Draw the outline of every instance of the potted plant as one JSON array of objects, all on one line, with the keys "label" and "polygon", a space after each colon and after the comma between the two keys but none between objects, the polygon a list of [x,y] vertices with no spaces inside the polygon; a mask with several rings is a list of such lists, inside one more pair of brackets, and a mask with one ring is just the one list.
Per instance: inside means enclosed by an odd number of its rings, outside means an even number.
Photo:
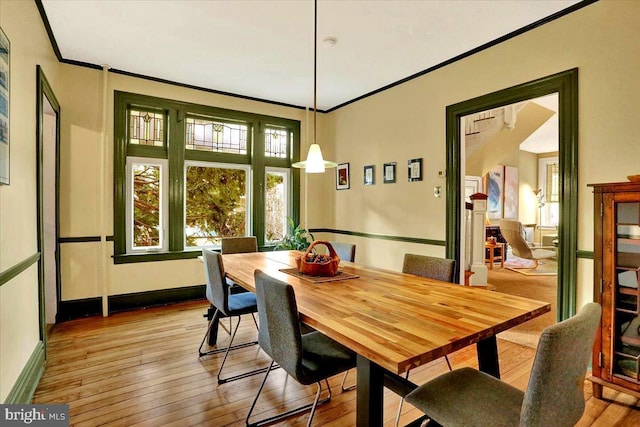
[{"label": "potted plant", "polygon": [[[275,250],[293,250],[306,251],[310,244],[314,239],[313,235],[300,225],[301,224],[296,225],[291,217],[288,218],[290,232],[281,241],[276,244]],[[310,237],[311,241],[308,241]]]}]

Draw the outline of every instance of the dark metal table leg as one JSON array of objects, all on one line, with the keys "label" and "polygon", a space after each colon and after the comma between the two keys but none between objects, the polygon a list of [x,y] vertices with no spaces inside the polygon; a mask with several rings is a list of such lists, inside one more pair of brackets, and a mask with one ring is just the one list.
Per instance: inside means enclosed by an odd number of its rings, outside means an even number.
[{"label": "dark metal table leg", "polygon": [[357,355],[357,408],[356,412],[357,420],[356,426],[361,427],[374,427],[383,425],[383,402],[384,380],[384,371],[381,367],[360,355]]},{"label": "dark metal table leg", "polygon": [[497,340],[495,335],[478,342],[477,345],[477,353],[479,368],[479,370],[500,379],[500,372],[497,347]]}]

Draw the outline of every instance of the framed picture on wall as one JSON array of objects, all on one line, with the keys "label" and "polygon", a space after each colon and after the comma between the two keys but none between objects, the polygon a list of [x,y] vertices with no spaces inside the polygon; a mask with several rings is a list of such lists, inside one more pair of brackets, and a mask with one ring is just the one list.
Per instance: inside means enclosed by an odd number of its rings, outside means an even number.
[{"label": "framed picture on wall", "polygon": [[349,163],[342,163],[337,166],[336,173],[336,189],[339,190],[350,189],[349,167]]},{"label": "framed picture on wall", "polygon": [[417,159],[412,159],[408,161],[408,181],[411,182],[418,181],[422,181],[422,157]]},{"label": "framed picture on wall", "polygon": [[9,40],[2,29],[0,29],[0,184],[9,185],[10,169],[10,138],[9,131],[10,109],[10,44]]},{"label": "framed picture on wall", "polygon": [[375,184],[375,166],[373,165],[367,165],[369,166],[364,166],[364,185],[366,186]]},{"label": "framed picture on wall", "polygon": [[487,197],[488,195],[487,214],[489,219],[501,219],[503,216],[503,199],[504,177],[504,165],[496,165],[487,175]]},{"label": "framed picture on wall", "polygon": [[510,219],[518,219],[518,214],[519,188],[518,167],[505,166],[504,175],[504,208],[503,217]]},{"label": "framed picture on wall", "polygon": [[396,181],[396,162],[391,162],[389,163],[385,163],[383,167],[383,183],[395,183]]}]

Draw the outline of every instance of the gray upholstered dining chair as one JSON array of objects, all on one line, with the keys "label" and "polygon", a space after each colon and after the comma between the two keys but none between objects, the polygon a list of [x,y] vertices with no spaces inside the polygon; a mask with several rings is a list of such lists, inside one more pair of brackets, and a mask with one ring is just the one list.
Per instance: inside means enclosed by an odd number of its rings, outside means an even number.
[{"label": "gray upholstered dining chair", "polygon": [[595,303],[588,303],[573,317],[546,328],[541,335],[528,385],[524,392],[494,377],[468,367],[446,373],[420,386],[405,397],[407,401],[422,411],[433,421],[443,426],[491,427],[573,427],[581,417],[585,409],[584,390],[584,381],[591,354],[596,331],[601,318],[601,306]]},{"label": "gray upholstered dining chair", "polygon": [[221,254],[241,253],[258,252],[257,238],[254,236],[244,236],[242,237],[225,237],[221,239]]},{"label": "gray upholstered dining chair", "polygon": [[516,220],[502,219],[500,222],[500,232],[506,241],[511,247],[513,254],[518,257],[531,260],[534,262],[534,269],[538,267],[539,260],[556,256],[556,251],[543,248],[539,248],[531,247],[524,237],[524,229],[521,223]]},{"label": "gray upholstered dining chair", "polygon": [[[402,272],[419,276],[452,283],[454,282],[455,264],[455,260],[422,255],[412,254],[407,253],[404,257]],[[396,415],[395,426],[398,426],[404,400],[401,398]],[[445,354],[444,358],[450,372],[452,368],[448,358]],[[406,372],[405,378],[408,379],[410,370]]]},{"label": "gray upholstered dining chair", "polygon": [[[263,372],[267,369],[262,368],[226,378],[221,377],[222,370],[229,354],[230,350],[247,347],[259,343],[254,341],[234,345],[233,342],[239,327],[242,315],[251,314],[254,323],[258,326],[253,316],[257,311],[256,295],[250,292],[231,294],[230,289],[225,280],[225,272],[221,254],[213,250],[203,249],[203,261],[205,266],[206,288],[206,297],[215,309],[214,313],[199,348],[199,357],[225,352],[217,374],[218,384],[232,381]],[[226,317],[238,317],[236,325],[232,332],[229,343],[226,347],[203,351],[204,343],[218,319]]]},{"label": "gray upholstered dining chair", "polygon": [[355,258],[356,246],[355,244],[346,243],[330,241],[330,243],[336,252],[340,259],[346,261],[350,262],[354,262]]},{"label": "gray upholstered dining chair", "polygon": [[[319,332],[315,331],[305,334],[301,332],[296,300],[293,287],[256,269],[254,274],[260,326],[258,341],[262,349],[273,359],[267,371],[246,417],[246,425],[251,426],[269,424],[310,409],[307,427],[311,425],[317,405],[331,401],[331,390],[327,379],[356,366],[356,356],[354,352]],[[313,403],[260,421],[250,423],[250,418],[267,379],[276,362],[290,376],[303,385],[317,384],[317,392]],[[325,399],[321,400],[322,382],[326,384],[328,395]]]},{"label": "gray upholstered dining chair", "polygon": [[[257,238],[254,236],[244,236],[240,237],[225,237],[221,238],[221,253],[224,254],[245,253],[256,252],[258,251]],[[234,286],[234,293],[244,291],[237,284],[230,279],[226,278],[227,283],[231,286]]]}]

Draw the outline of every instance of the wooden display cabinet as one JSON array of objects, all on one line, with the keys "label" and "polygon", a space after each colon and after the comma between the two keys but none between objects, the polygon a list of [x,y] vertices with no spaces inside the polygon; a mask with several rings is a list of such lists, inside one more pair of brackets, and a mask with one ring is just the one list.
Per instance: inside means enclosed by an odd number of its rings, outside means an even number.
[{"label": "wooden display cabinet", "polygon": [[622,182],[624,183],[592,184],[594,191],[594,295],[596,301],[602,305],[602,318],[594,346],[591,380],[593,384],[593,395],[598,398],[602,398],[603,386],[627,393],[640,398],[640,188],[640,182]]}]

